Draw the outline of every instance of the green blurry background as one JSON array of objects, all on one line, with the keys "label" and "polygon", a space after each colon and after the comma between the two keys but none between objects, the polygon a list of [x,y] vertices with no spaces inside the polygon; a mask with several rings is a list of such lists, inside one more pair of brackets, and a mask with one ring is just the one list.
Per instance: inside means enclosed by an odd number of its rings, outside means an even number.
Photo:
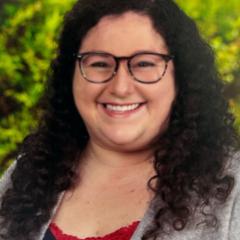
[{"label": "green blurry background", "polygon": [[[56,0],[1,0],[0,5],[0,176],[16,155],[16,149],[22,141],[25,136],[36,127],[38,116],[39,118],[38,102],[44,88],[43,85],[46,80],[47,71],[49,67],[50,60],[55,56],[56,42],[64,13],[68,10],[75,1],[71,0],[62,1]],[[240,4],[239,0],[193,0],[175,0],[186,12],[189,15],[195,19],[204,37],[215,50],[217,63],[221,77],[225,83],[225,89],[224,94],[229,101],[231,106],[231,111],[235,114],[236,118],[235,126],[240,133],[240,60],[240,36],[239,32],[240,26]]]}]

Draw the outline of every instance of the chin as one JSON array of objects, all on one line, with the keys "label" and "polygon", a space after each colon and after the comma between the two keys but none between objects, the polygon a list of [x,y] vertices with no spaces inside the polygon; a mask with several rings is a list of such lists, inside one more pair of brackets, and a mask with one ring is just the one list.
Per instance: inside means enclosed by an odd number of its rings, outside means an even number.
[{"label": "chin", "polygon": [[138,135],[128,135],[124,133],[122,134],[117,134],[117,132],[115,132],[114,136],[112,133],[110,136],[105,135],[106,138],[105,139],[111,144],[118,146],[129,146],[134,145],[142,138]]},{"label": "chin", "polygon": [[148,149],[150,144],[149,145],[149,141],[143,141],[143,139],[142,138],[140,142],[140,139],[136,138],[126,138],[122,139],[108,139],[106,146],[107,146],[113,150],[117,151],[130,152],[140,151]]}]

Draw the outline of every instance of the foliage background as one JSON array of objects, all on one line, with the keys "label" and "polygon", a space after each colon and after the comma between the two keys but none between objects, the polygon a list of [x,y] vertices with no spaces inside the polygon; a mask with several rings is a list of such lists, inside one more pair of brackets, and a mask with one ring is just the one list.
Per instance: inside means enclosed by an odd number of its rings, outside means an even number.
[{"label": "foliage background", "polygon": [[[10,163],[16,156],[17,148],[25,136],[35,128],[40,113],[38,107],[39,100],[44,89],[44,82],[45,82],[50,61],[55,56],[56,42],[64,13],[70,8],[75,1],[73,0],[62,1],[56,0],[0,0],[0,176]],[[228,0],[227,2],[223,0],[175,0],[189,16],[195,19],[203,36],[210,44],[214,49],[216,53],[216,63],[219,69],[219,73],[225,83],[225,89],[224,93],[226,97],[230,102],[231,108],[236,117],[235,127],[240,131],[240,35],[239,31],[240,27],[240,5],[239,0]]]}]

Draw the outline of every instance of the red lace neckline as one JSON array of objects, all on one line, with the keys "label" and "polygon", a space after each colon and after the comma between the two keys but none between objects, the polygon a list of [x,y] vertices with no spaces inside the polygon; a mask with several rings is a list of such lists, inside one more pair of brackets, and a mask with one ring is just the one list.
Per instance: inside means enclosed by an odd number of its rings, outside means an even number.
[{"label": "red lace neckline", "polygon": [[134,222],[127,226],[122,227],[110,233],[103,236],[98,237],[94,237],[80,238],[64,233],[63,232],[55,223],[51,223],[50,226],[49,226],[52,233],[57,240],[129,240],[133,234],[137,227],[140,221],[134,221]]}]

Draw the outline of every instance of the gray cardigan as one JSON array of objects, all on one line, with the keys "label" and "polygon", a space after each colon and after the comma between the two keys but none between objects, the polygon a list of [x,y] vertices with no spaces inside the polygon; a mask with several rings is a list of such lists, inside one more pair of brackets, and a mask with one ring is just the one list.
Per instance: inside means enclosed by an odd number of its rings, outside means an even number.
[{"label": "gray cardigan", "polygon": [[[216,216],[218,217],[220,225],[218,229],[210,229],[205,227],[201,227],[201,225],[197,227],[195,224],[191,224],[182,231],[175,231],[171,234],[159,237],[158,240],[240,240],[240,161],[240,152],[234,155],[229,168],[228,167],[228,172],[234,176],[236,182],[232,192],[227,202],[223,205],[219,205],[216,210]],[[142,235],[144,231],[151,222],[154,214],[152,206],[153,202],[149,207],[140,223],[137,228],[131,239],[132,240],[140,240]],[[16,166],[16,162],[14,162],[5,173],[1,179],[0,184],[0,204],[1,202],[1,197],[4,193],[11,185],[11,175],[14,170]],[[52,221],[49,219],[48,223],[42,226],[40,233],[32,240],[42,240],[44,236],[49,224]],[[63,192],[59,197],[59,200],[55,207],[52,211],[52,217],[57,209],[64,194]]]}]

